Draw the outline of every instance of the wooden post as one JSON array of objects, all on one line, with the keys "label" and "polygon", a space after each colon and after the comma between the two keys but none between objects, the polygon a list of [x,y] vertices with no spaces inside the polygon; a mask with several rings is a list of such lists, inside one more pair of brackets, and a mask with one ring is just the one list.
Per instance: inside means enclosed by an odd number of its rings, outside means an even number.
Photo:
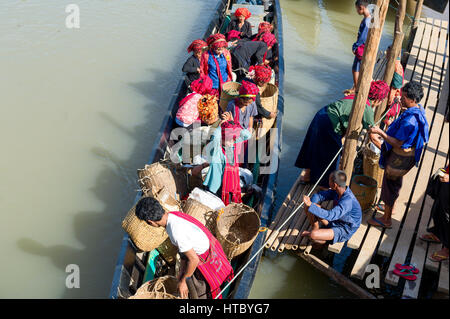
[{"label": "wooden post", "polygon": [[[399,3],[396,17],[394,33],[395,33],[387,63],[383,80],[390,86],[391,84],[395,69],[395,63],[401,52],[402,45],[404,37],[403,28],[403,23],[406,12],[406,8],[407,0],[400,0]],[[383,103],[375,109],[375,122],[377,122],[385,111],[388,103],[388,98]]]},{"label": "wooden post", "polygon": [[362,120],[371,83],[380,40],[389,4],[389,0],[377,0],[376,5],[379,10],[379,24],[375,23],[374,25],[369,31],[361,64],[361,70],[356,88],[355,97],[353,104],[345,137],[344,147],[341,162],[341,166],[348,176],[348,184],[350,185],[354,162],[356,155],[356,150],[359,133],[362,127]]},{"label": "wooden post", "polygon": [[414,16],[414,20],[413,27],[411,31],[411,32],[417,28],[420,21],[422,10],[424,0],[417,0]]}]

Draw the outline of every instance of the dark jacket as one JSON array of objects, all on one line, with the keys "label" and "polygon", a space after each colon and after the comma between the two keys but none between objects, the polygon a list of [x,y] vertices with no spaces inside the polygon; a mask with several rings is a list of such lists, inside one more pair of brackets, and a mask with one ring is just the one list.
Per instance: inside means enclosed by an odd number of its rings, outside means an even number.
[{"label": "dark jacket", "polygon": [[[249,66],[255,64],[262,64],[264,61],[264,55],[267,51],[267,47],[266,43],[258,41],[239,41],[236,47],[233,48],[231,52],[232,56],[238,65],[237,66],[233,65],[234,68],[242,67],[248,70]],[[255,60],[255,63],[252,63],[252,60]]]},{"label": "dark jacket", "polygon": [[245,21],[241,29],[239,29],[239,25],[238,27],[239,21],[236,19],[232,19],[228,26],[227,31],[228,32],[232,30],[234,30],[245,33],[242,36],[241,34],[241,39],[249,39],[251,36],[252,38],[252,29],[251,24],[247,21]]},{"label": "dark jacket", "polygon": [[188,85],[201,76],[197,70],[199,67],[200,69],[200,61],[193,55],[189,57],[185,63],[182,68],[182,72],[186,73],[186,84]]}]

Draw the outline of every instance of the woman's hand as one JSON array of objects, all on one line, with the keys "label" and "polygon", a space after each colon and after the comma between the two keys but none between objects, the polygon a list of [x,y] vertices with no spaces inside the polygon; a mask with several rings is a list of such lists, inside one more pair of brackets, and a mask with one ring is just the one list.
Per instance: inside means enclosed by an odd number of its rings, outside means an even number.
[{"label": "woman's hand", "polygon": [[445,175],[440,177],[440,181],[444,183],[448,183],[449,181],[449,174],[445,174]]},{"label": "woman's hand", "polygon": [[222,120],[227,121],[232,121],[233,119],[233,114],[232,116],[231,112],[224,112],[222,115]]}]

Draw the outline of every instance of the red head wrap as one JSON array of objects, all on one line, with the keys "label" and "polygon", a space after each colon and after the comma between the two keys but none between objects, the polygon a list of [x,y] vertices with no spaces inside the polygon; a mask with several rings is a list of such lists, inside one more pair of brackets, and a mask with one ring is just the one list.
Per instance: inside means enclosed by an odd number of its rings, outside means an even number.
[{"label": "red head wrap", "polygon": [[252,66],[249,68],[249,72],[255,71],[255,73],[254,80],[257,82],[267,83],[270,81],[272,74],[272,69],[267,65],[255,65],[257,66]]},{"label": "red head wrap", "polygon": [[273,46],[277,41],[275,37],[272,33],[264,33],[261,37],[261,41],[265,42],[269,48],[270,47]]},{"label": "red head wrap", "polygon": [[221,128],[222,128],[221,132],[222,138],[222,142],[228,141],[232,139],[237,139],[240,135],[241,130],[243,129],[239,123],[236,123],[232,121],[228,121],[221,124]]},{"label": "red head wrap", "polygon": [[382,100],[386,98],[390,90],[390,89],[386,82],[385,82],[381,80],[377,81],[372,81],[371,84],[368,97],[371,100]]},{"label": "red head wrap", "polygon": [[207,75],[203,75],[198,79],[193,81],[190,86],[192,91],[194,92],[202,95],[209,94],[212,88],[212,80]]},{"label": "red head wrap", "polygon": [[257,86],[253,83],[246,81],[242,81],[242,83],[239,89],[239,97],[241,97],[252,98],[254,102],[256,99],[256,95],[259,94],[259,90]]},{"label": "red head wrap", "polygon": [[187,49],[188,52],[197,51],[202,50],[202,49],[207,47],[208,46],[206,42],[201,39],[197,39],[192,42]]},{"label": "red head wrap", "polygon": [[219,33],[215,34],[214,34],[208,37],[207,42],[208,46],[212,49],[214,50],[215,49],[228,46],[228,44],[224,35]]},{"label": "red head wrap", "polygon": [[237,17],[242,16],[244,16],[245,19],[247,19],[251,17],[251,15],[250,11],[246,8],[239,8],[235,11],[234,15]]},{"label": "red head wrap", "polygon": [[240,33],[242,33],[236,30],[230,30],[227,35],[227,41],[231,41],[231,40],[236,38],[240,39]]}]

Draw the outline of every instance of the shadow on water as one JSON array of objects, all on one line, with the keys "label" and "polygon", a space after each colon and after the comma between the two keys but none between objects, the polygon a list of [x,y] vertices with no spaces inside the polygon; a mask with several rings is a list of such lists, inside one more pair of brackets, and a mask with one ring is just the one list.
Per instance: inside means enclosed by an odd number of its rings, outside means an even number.
[{"label": "shadow on water", "polygon": [[[148,162],[151,148],[154,143],[162,122],[160,115],[166,112],[173,91],[178,83],[181,66],[179,61],[172,69],[165,72],[154,69],[147,69],[153,80],[128,83],[131,88],[146,97],[149,101],[145,106],[145,114],[142,121],[144,124],[135,126],[131,131],[106,113],[99,113],[100,117],[135,142],[135,146],[127,160],[121,160],[104,147],[92,147],[91,152],[97,157],[105,159],[105,168],[99,172],[94,185],[90,190],[105,206],[101,211],[83,211],[76,214],[73,222],[74,232],[77,239],[84,247],[80,249],[65,245],[58,245],[46,246],[34,239],[25,237],[18,240],[17,245],[19,249],[30,254],[49,258],[54,265],[65,273],[67,264],[77,264],[80,269],[81,289],[64,289],[61,298],[106,298],[110,288],[122,238],[124,233],[121,227],[121,222],[134,200],[138,186],[136,180],[136,170]],[[65,288],[65,280],[60,285]],[[109,262],[105,263],[106,258]]]}]

